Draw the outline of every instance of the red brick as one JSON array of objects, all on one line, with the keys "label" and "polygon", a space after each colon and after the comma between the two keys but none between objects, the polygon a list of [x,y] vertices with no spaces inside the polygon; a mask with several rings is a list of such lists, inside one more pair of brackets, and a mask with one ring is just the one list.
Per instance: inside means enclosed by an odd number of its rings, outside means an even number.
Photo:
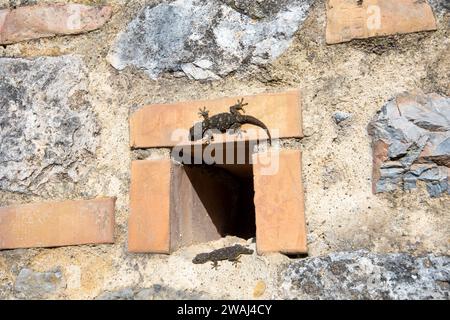
[{"label": "red brick", "polygon": [[115,198],[98,198],[91,200],[65,201],[61,202],[34,203],[0,208],[0,249],[6,249],[40,247],[50,247],[87,244],[114,243],[114,218]]}]

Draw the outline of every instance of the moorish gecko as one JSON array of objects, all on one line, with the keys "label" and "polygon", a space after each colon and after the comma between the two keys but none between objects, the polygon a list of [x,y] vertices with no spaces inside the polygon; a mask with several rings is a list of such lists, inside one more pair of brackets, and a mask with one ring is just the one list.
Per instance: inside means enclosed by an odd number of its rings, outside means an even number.
[{"label": "moorish gecko", "polygon": [[234,105],[230,107],[230,112],[219,113],[209,118],[209,112],[206,108],[200,109],[199,115],[205,119],[201,122],[197,122],[194,126],[190,128],[189,137],[190,141],[194,141],[203,139],[206,133],[208,137],[208,143],[213,139],[212,132],[217,131],[224,133],[230,130],[233,133],[237,133],[240,137],[241,133],[241,126],[245,124],[250,124],[258,126],[265,130],[268,136],[270,146],[272,141],[270,132],[265,124],[261,121],[252,116],[242,114],[238,111],[246,112],[243,107],[249,103],[243,103],[243,98]]},{"label": "moorish gecko", "polygon": [[192,262],[195,264],[203,264],[211,260],[213,269],[217,269],[219,261],[226,260],[231,261],[236,267],[239,262],[239,259],[242,254],[252,254],[253,250],[238,244],[236,245],[215,250],[208,253],[201,253],[195,256]]}]

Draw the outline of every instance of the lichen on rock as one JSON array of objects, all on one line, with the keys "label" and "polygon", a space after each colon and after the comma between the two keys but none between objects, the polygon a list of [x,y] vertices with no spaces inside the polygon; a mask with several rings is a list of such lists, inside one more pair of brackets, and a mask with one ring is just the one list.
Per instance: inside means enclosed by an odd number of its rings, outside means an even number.
[{"label": "lichen on rock", "polygon": [[109,62],[117,69],[121,70],[130,65],[143,70],[153,79],[157,79],[164,72],[182,72],[191,79],[200,80],[216,80],[234,71],[244,68],[247,64],[254,65],[266,64],[281,55],[289,46],[295,33],[306,18],[309,9],[314,0],[296,0],[282,1],[273,8],[255,5],[248,2],[239,1],[238,5],[229,1],[178,0],[170,3],[162,3],[156,6],[145,6],[118,37],[108,56]]},{"label": "lichen on rock", "polygon": [[198,300],[211,299],[206,293],[202,292],[198,292],[191,290],[177,290],[167,286],[158,284],[152,286],[147,288],[132,287],[128,287],[120,289],[113,291],[108,291],[104,292],[95,298],[97,300]]},{"label": "lichen on rock", "polygon": [[20,272],[17,277],[14,286],[15,292],[18,297],[30,299],[43,298],[48,298],[50,295],[58,293],[58,290],[64,288],[65,284],[62,272],[58,269],[53,270],[45,272],[38,272],[27,268],[23,268]]},{"label": "lichen on rock", "polygon": [[30,194],[43,194],[45,189],[44,185],[51,180],[77,182],[89,168],[88,164],[98,145],[97,136],[99,130],[94,113],[87,97],[88,83],[87,72],[81,58],[76,56],[63,56],[59,57],[41,57],[29,60],[18,58],[0,58],[0,190]]},{"label": "lichen on rock", "polygon": [[450,257],[430,255],[415,257],[406,253],[384,254],[371,253],[364,250],[334,253],[324,256],[304,259],[288,264],[279,276],[280,280],[278,294],[278,298],[291,299],[449,299],[450,289]]}]

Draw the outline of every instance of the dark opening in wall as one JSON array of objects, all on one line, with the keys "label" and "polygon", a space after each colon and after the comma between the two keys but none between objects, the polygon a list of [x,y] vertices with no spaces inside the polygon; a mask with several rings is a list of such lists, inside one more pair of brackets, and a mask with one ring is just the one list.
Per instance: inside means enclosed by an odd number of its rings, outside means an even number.
[{"label": "dark opening in wall", "polygon": [[175,249],[188,244],[210,241],[227,236],[236,236],[241,238],[248,239],[256,236],[253,175],[253,169],[248,160],[249,156],[247,155],[243,164],[238,164],[234,161],[230,164],[180,164],[173,167],[171,186],[173,200],[171,210],[171,237],[172,241],[171,248]]}]

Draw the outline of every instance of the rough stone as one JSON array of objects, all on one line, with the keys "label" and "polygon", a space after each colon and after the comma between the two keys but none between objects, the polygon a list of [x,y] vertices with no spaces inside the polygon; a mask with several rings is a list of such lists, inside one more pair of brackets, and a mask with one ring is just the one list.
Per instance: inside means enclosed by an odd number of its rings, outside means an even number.
[{"label": "rough stone", "polygon": [[32,194],[44,194],[45,184],[50,181],[76,182],[90,169],[89,163],[98,145],[96,136],[99,130],[93,111],[87,97],[87,72],[81,58],[77,56],[62,56],[58,57],[41,57],[29,60],[17,58],[0,58],[0,190]]},{"label": "rough stone", "polygon": [[326,256],[305,259],[295,262],[289,263],[280,274],[278,297],[285,299],[443,299],[448,300],[450,296],[450,256],[436,256],[431,254],[420,257],[415,257],[404,253],[386,254],[370,253],[364,250],[358,251],[333,253]]},{"label": "rough stone", "polygon": [[347,120],[351,118],[352,116],[351,114],[343,111],[337,111],[333,113],[333,118],[336,124],[338,124],[338,125]]},{"label": "rough stone", "polygon": [[441,16],[449,12],[450,10],[450,2],[447,0],[428,0],[428,2],[433,9],[434,13],[438,16]]},{"label": "rough stone", "polygon": [[135,288],[131,287],[120,289],[116,291],[108,291],[101,294],[94,299],[98,300],[195,300],[210,299],[205,293],[193,291],[188,291],[178,290],[162,285],[156,284],[148,288]]},{"label": "rough stone", "polygon": [[95,7],[79,4],[40,4],[36,5],[19,7],[15,9],[11,9],[0,10],[0,44],[10,44],[22,41],[39,38],[67,34],[78,34],[94,30],[99,28],[111,18],[112,10],[110,6]]},{"label": "rough stone", "polygon": [[34,299],[46,298],[51,295],[55,293],[60,289],[64,288],[65,284],[62,273],[58,268],[54,270],[46,272],[37,272],[27,268],[23,268],[20,272],[17,277],[14,285],[14,289],[17,296],[21,298]]},{"label": "rough stone", "polygon": [[114,291],[107,291],[101,294],[94,299],[96,300],[132,300],[135,294],[132,288],[125,288]]},{"label": "rough stone", "polygon": [[278,1],[276,6],[252,4],[253,1],[223,1],[215,0],[206,2],[198,0],[178,0],[171,3],[163,3],[156,6],[146,6],[118,37],[108,56],[109,62],[117,69],[121,70],[128,66],[134,66],[145,71],[153,79],[157,79],[161,73],[183,71],[189,78],[197,80],[215,80],[241,68],[245,64],[259,65],[268,63],[282,54],[289,46],[293,36],[305,19],[313,0],[290,0]]},{"label": "rough stone", "polygon": [[435,197],[450,192],[448,185],[450,162],[450,98],[436,94],[426,95],[422,94],[404,93],[391,100],[378,112],[369,125],[368,130],[372,138],[374,168],[373,169],[373,192],[387,192],[401,188],[408,190],[415,188],[418,180],[425,182],[430,196]]}]

